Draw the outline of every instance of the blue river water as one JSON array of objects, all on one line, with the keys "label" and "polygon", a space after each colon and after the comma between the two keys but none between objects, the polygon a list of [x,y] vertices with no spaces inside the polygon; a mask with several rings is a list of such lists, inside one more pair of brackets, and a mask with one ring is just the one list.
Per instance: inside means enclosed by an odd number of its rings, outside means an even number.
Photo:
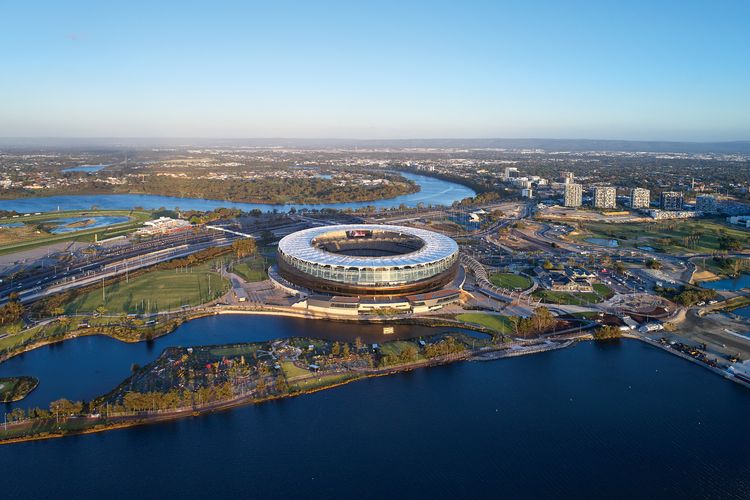
[{"label": "blue river water", "polygon": [[726,278],[721,280],[701,282],[700,287],[712,289],[719,291],[736,291],[745,288],[750,288],[750,274],[742,274],[735,278]]},{"label": "blue river water", "polygon": [[73,400],[89,400],[109,391],[129,376],[133,364],[144,365],[156,359],[166,347],[226,344],[261,341],[296,336],[304,336],[334,340],[352,340],[358,336],[365,343],[381,342],[385,339],[410,338],[447,331],[461,331],[477,335],[482,334],[454,328],[432,328],[416,326],[394,325],[394,333],[384,338],[382,325],[349,324],[323,321],[312,321],[294,318],[270,316],[224,315],[200,318],[183,324],[172,333],[149,342],[126,343],[104,336],[85,336],[30,351],[0,364],[0,376],[31,375],[39,380],[39,386],[21,402],[1,405],[7,412],[17,405],[22,408],[47,407],[50,402],[63,397]]},{"label": "blue river water", "polygon": [[[56,227],[50,230],[51,233],[58,234],[98,228],[127,222],[131,219],[126,216],[95,216],[91,217],[70,217],[46,221],[50,224],[56,224]],[[69,226],[73,223],[88,221],[91,223],[82,226]]]},{"label": "blue river water", "polygon": [[119,195],[73,195],[0,200],[0,210],[14,210],[21,213],[32,212],[43,212],[59,210],[76,210],[89,209],[95,206],[100,209],[131,209],[137,207],[154,210],[159,208],[208,211],[218,208],[236,208],[246,211],[257,209],[264,211],[287,211],[292,208],[299,210],[303,208],[314,209],[330,208],[341,209],[374,206],[378,208],[398,207],[402,204],[412,208],[421,203],[428,205],[450,205],[454,202],[476,194],[473,190],[463,185],[427,176],[402,172],[403,176],[418,183],[422,189],[418,192],[388,199],[366,202],[317,204],[294,204],[280,205],[249,203],[243,203],[193,198],[182,198],[166,196],[125,194]]},{"label": "blue river water", "polygon": [[[750,391],[679,358],[633,340],[583,344],[558,351],[491,362],[466,362],[361,381],[322,392],[169,423],[45,441],[0,446],[0,464],[5,472],[1,488],[3,498],[142,498],[232,496],[246,498],[584,498],[750,498],[750,434],[746,432],[750,405]],[[184,342],[268,338],[293,334],[315,335],[315,322],[269,322],[257,317],[221,316],[174,334]],[[24,357],[29,366],[48,362],[52,357],[31,362],[32,351]],[[169,337],[164,341],[141,359],[154,358]],[[100,346],[92,346],[90,354],[95,357]]]},{"label": "blue river water", "polygon": [[61,171],[63,172],[79,172],[92,173],[97,172],[105,168],[110,165],[81,165],[73,167],[66,168]]}]

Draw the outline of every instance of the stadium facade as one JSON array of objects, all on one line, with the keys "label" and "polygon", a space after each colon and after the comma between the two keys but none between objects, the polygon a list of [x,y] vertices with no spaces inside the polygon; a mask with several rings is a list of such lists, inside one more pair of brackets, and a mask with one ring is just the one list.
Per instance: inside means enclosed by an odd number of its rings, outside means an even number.
[{"label": "stadium facade", "polygon": [[452,282],[458,269],[459,249],[455,241],[444,235],[427,230],[391,225],[356,224],[319,227],[299,231],[283,238],[278,245],[278,269],[282,277],[293,284],[316,292],[341,296],[405,296],[437,290]]}]

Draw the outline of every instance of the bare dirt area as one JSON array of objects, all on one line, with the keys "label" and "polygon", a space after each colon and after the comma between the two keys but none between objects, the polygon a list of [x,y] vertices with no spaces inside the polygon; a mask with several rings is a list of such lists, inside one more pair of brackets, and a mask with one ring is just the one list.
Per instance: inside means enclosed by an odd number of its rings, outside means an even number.
[{"label": "bare dirt area", "polygon": [[736,320],[723,313],[713,313],[698,317],[692,309],[686,316],[685,321],[681,323],[674,335],[681,338],[690,343],[705,343],[709,352],[720,355],[725,358],[730,355],[734,356],[738,354],[740,359],[750,359],[750,325],[745,321]]}]

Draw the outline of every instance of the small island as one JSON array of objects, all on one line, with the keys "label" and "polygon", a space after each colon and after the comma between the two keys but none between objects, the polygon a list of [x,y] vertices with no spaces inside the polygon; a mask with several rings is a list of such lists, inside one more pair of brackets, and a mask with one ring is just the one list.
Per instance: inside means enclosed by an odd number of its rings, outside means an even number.
[{"label": "small island", "polygon": [[37,387],[39,382],[37,378],[26,376],[19,376],[17,377],[6,377],[0,378],[0,402],[4,403],[15,402],[23,399]]}]

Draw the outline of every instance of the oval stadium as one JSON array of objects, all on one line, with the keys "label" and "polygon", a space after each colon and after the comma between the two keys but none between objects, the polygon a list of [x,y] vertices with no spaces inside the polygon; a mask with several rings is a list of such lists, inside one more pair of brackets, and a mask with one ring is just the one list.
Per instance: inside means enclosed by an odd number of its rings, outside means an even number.
[{"label": "oval stadium", "polygon": [[283,238],[278,245],[278,268],[282,277],[293,284],[322,293],[352,296],[401,296],[433,291],[445,286],[454,278],[458,267],[459,251],[457,243],[449,237],[427,230],[391,225],[356,224],[319,227],[299,231]]}]

